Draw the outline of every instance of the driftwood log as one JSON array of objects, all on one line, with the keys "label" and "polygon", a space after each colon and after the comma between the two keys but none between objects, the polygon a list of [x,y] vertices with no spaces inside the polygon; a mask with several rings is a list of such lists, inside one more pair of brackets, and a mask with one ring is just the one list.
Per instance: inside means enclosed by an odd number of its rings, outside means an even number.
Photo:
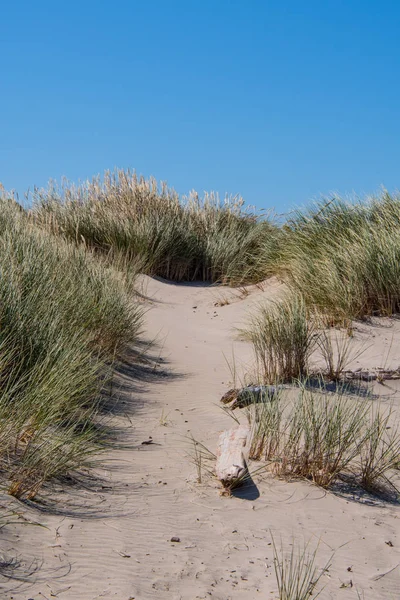
[{"label": "driftwood log", "polygon": [[250,431],[248,425],[241,425],[241,426],[222,432],[219,439],[216,456],[217,458],[215,470],[217,477],[225,487],[232,488],[240,484],[248,473],[246,460],[249,450],[249,443]]},{"label": "driftwood log", "polygon": [[229,408],[233,410],[237,408],[243,408],[254,403],[265,402],[271,400],[276,396],[278,392],[282,390],[283,386],[264,385],[262,386],[248,386],[241,389],[232,389],[222,396],[221,401],[224,404],[229,404]]}]

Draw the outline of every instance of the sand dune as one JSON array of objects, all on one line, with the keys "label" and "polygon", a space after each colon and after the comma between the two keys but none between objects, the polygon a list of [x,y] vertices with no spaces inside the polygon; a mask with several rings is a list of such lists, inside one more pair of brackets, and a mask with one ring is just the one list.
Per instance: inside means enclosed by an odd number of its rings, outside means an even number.
[{"label": "sand dune", "polygon": [[[221,497],[217,481],[206,475],[200,485],[191,457],[193,453],[192,436],[214,452],[219,432],[233,423],[218,404],[219,399],[233,383],[234,373],[229,366],[235,360],[237,378],[243,380],[253,361],[250,346],[238,340],[234,329],[243,325],[249,310],[264,299],[280,292],[277,281],[267,282],[263,288],[251,287],[246,293],[201,285],[177,285],[144,277],[142,282],[147,297],[146,336],[156,342],[150,351],[160,357],[157,368],[149,368],[141,382],[130,377],[128,363],[118,379],[123,391],[119,414],[110,417],[112,425],[121,428],[124,447],[110,451],[98,476],[86,489],[72,487],[58,492],[56,508],[43,505],[42,509],[14,503],[12,508],[47,528],[12,523],[2,529],[3,558],[17,556],[21,564],[4,571],[17,577],[37,569],[26,581],[1,578],[2,598],[23,600],[55,597],[65,600],[89,600],[108,598],[144,600],[150,598],[179,600],[210,599],[214,600],[275,598],[277,587],[274,575],[271,533],[289,549],[293,539],[319,544],[317,563],[322,567],[333,554],[332,565],[322,579],[325,589],[321,598],[357,599],[357,589],[364,600],[400,598],[400,531],[398,506],[356,493],[327,493],[306,482],[291,483],[254,475],[254,481],[234,497]],[[355,336],[355,345],[371,339],[370,348],[354,366],[379,366],[387,354],[394,365],[400,364],[398,323],[380,321],[374,326],[361,325]],[[396,383],[379,388],[386,401],[398,401]]]}]

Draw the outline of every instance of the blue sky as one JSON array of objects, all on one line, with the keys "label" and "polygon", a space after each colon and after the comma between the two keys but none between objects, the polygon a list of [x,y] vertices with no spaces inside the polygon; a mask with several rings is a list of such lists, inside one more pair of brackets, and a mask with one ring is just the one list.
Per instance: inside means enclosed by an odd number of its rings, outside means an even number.
[{"label": "blue sky", "polygon": [[116,0],[108,2],[86,0],[62,2],[15,0],[1,3],[0,64],[0,180],[8,190],[14,188],[21,194],[29,187],[66,176],[76,182],[115,167],[130,168],[166,181],[181,193],[194,189],[242,194],[248,203],[263,208],[274,206],[279,213],[331,191],[364,193],[375,191],[382,185],[391,190],[400,187],[399,174],[400,142],[400,5],[399,1],[315,0]]}]

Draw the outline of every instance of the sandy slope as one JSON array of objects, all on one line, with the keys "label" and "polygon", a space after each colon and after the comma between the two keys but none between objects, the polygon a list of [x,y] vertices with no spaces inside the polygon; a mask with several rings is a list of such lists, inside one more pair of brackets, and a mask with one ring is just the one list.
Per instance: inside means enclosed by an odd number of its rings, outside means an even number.
[{"label": "sandy slope", "polygon": [[[153,299],[146,317],[146,335],[156,339],[161,360],[156,370],[148,370],[144,381],[132,380],[128,364],[119,378],[124,398],[112,423],[121,427],[127,447],[110,452],[105,468],[98,472],[103,482],[93,482],[93,489],[68,490],[58,495],[57,514],[44,504],[41,511],[34,507],[15,505],[25,517],[45,525],[46,529],[25,525],[9,525],[1,530],[1,547],[5,558],[18,555],[21,565],[13,573],[21,577],[35,557],[37,572],[25,582],[1,578],[1,599],[60,598],[64,600],[108,598],[143,600],[149,598],[191,600],[213,598],[217,600],[276,598],[276,583],[273,571],[271,533],[289,549],[292,540],[319,542],[318,563],[322,567],[333,553],[332,566],[323,578],[326,587],[321,598],[357,599],[357,589],[365,600],[400,598],[400,542],[399,507],[366,497],[326,494],[308,483],[289,483],[255,476],[255,483],[233,498],[220,497],[217,483],[206,475],[201,485],[196,482],[196,470],[191,462],[192,445],[187,437],[191,435],[214,451],[218,433],[232,423],[218,405],[218,400],[233,382],[228,364],[234,354],[239,376],[251,365],[251,349],[243,342],[235,340],[234,328],[242,325],[251,306],[280,290],[276,283],[267,284],[264,292],[252,287],[248,296],[195,285],[176,285],[145,279],[147,295]],[[375,334],[373,347],[365,357],[374,367],[390,348],[392,360],[399,354],[393,339],[400,340],[396,325],[388,336],[386,327],[363,329],[357,339]],[[384,393],[397,400],[395,390],[384,388]],[[179,536],[180,543],[171,543],[171,536]],[[214,305],[227,299],[231,302],[223,306]],[[151,437],[153,445],[141,445]]]}]

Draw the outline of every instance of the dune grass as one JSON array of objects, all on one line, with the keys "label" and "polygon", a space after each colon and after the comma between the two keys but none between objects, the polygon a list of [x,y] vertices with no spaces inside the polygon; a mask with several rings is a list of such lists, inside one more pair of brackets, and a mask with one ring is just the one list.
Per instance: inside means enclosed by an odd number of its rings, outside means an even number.
[{"label": "dune grass", "polygon": [[82,243],[112,260],[121,260],[147,273],[178,281],[200,280],[235,285],[258,282],[275,274],[303,299],[307,308],[323,315],[327,324],[348,324],[350,320],[376,314],[389,315],[400,310],[400,196],[384,192],[373,198],[351,202],[337,197],[321,201],[292,213],[280,227],[272,220],[246,207],[241,197],[229,197],[222,201],[213,192],[201,198],[194,192],[182,198],[172,189],[151,179],[146,180],[129,171],[119,170],[76,186],[67,182],[35,190],[32,214],[37,223],[55,233],[78,244]]},{"label": "dune grass", "polygon": [[318,570],[316,562],[318,550],[318,545],[313,551],[309,544],[299,545],[293,539],[290,554],[285,553],[283,547],[278,550],[274,539],[272,536],[272,544],[274,556],[274,568],[278,589],[279,600],[308,600],[311,596],[315,599],[320,596],[323,590],[319,584],[322,577],[330,568],[330,562],[327,563],[322,570]]},{"label": "dune grass", "polygon": [[400,196],[383,192],[378,196],[362,201],[350,202],[337,198],[317,203],[306,209],[297,211],[290,217],[282,228],[274,271],[294,290],[302,295],[306,304],[325,316],[328,324],[341,323],[371,315],[392,315],[400,310]]},{"label": "dune grass", "polygon": [[362,487],[367,490],[373,492],[381,487],[386,485],[396,489],[389,475],[393,469],[398,469],[400,453],[400,432],[394,411],[392,407],[385,409],[379,406],[371,409],[369,417],[369,422],[364,442],[362,445],[358,459],[358,471]]},{"label": "dune grass", "polygon": [[260,306],[251,317],[248,327],[242,331],[242,336],[252,343],[256,361],[257,377],[264,383],[273,383],[289,381],[302,378],[308,374],[309,358],[315,346],[315,327],[309,317],[309,313],[303,298],[300,294],[293,293],[268,302]]},{"label": "dune grass", "polygon": [[324,488],[329,488],[342,477],[348,477],[359,486],[371,492],[397,491],[392,475],[397,465],[400,448],[400,435],[392,410],[370,405],[370,400],[349,397],[340,389],[333,395],[301,387],[294,397],[282,392],[272,401],[254,404],[249,410],[249,418],[253,426],[253,433],[250,454],[251,459],[266,461],[275,475],[282,477],[307,479]]},{"label": "dune grass", "polygon": [[[398,464],[400,438],[394,411],[375,407],[356,397],[349,398],[339,384],[348,362],[356,357],[351,345],[352,321],[376,315],[390,316],[400,311],[400,196],[383,193],[364,202],[346,202],[338,198],[299,211],[282,226],[273,260],[274,266],[268,265],[286,285],[281,297],[260,307],[251,318],[244,335],[253,345],[256,362],[256,380],[261,383],[290,382],[318,374],[338,383],[337,394],[329,394],[302,389],[296,400],[282,399],[252,407],[253,428],[252,457],[270,462],[275,473],[280,476],[307,478],[324,487],[329,487],[340,478],[347,476],[368,491],[397,490],[391,474]],[[317,348],[327,368],[316,373],[311,362],[311,356]],[[326,328],[337,325],[344,327],[341,331]]]},{"label": "dune grass", "polygon": [[[261,305],[251,314],[246,327],[241,332],[241,336],[252,344],[254,353],[256,366],[254,376],[258,383],[267,384],[283,383],[304,379],[312,375],[332,381],[340,381],[349,363],[360,357],[367,348],[366,343],[360,348],[354,348],[352,344],[352,329],[350,325],[343,329],[327,328],[325,318],[313,307],[307,306],[305,299],[299,292],[288,290],[276,300],[270,300]],[[312,364],[314,351],[318,351],[326,367],[317,368]]]},{"label": "dune grass", "polygon": [[0,471],[10,493],[18,497],[33,497],[46,480],[63,475],[88,464],[101,445],[102,431],[98,416],[111,362],[124,346],[138,335],[141,319],[140,310],[132,302],[131,291],[123,277],[99,262],[83,247],[78,247],[37,228],[19,207],[3,198],[0,203]]},{"label": "dune grass", "polygon": [[[193,191],[186,199],[153,179],[146,180],[129,171],[116,171],[76,186],[67,182],[35,190],[33,208],[26,214],[14,202],[3,203],[0,218],[0,348],[2,401],[0,427],[4,427],[3,445],[3,472],[13,472],[13,494],[26,493],[27,480],[32,488],[58,471],[61,462],[45,455],[62,456],[69,465],[89,459],[98,441],[98,430],[94,425],[106,366],[121,347],[137,335],[141,312],[132,304],[130,278],[139,271],[177,281],[199,280],[234,285],[259,282],[273,273],[286,283],[289,294],[259,310],[245,334],[254,346],[258,373],[262,382],[273,383],[308,377],[310,356],[318,346],[326,360],[328,377],[339,380],[350,352],[346,339],[337,342],[321,330],[321,325],[351,325],[351,320],[377,314],[390,315],[400,310],[400,196],[384,193],[365,202],[347,202],[337,197],[296,212],[281,227],[251,210],[246,210],[241,197],[227,198],[222,202],[213,192],[201,198]],[[306,400],[304,395],[288,422],[281,410],[265,416],[269,424],[257,453],[281,454],[281,426],[291,473],[310,477],[322,485],[329,485],[353,458],[357,427],[365,430],[365,416],[352,410],[340,396],[334,404]],[[375,419],[367,430],[369,443],[358,453],[362,484],[368,488],[370,479],[384,478],[375,463],[393,463],[391,452],[382,451],[380,429]],[[314,436],[323,436],[326,446],[319,447]],[[337,439],[338,431],[348,431],[348,437]],[[15,423],[11,435],[6,428]],[[269,431],[280,431],[271,439]],[[395,448],[396,438],[388,445]]]},{"label": "dune grass", "polygon": [[[275,240],[278,230],[271,221],[250,210],[245,210],[243,200],[239,197],[231,197],[221,201],[216,194],[210,193],[201,198],[194,191],[186,198],[180,198],[177,193],[164,184],[158,185],[154,179],[145,180],[134,173],[120,170],[77,186],[67,183],[35,191],[33,214],[37,222],[54,232],[78,243],[84,242],[87,246],[110,257],[123,256],[128,264],[138,265],[143,272],[178,281],[202,280],[234,285],[257,282],[265,277],[269,254],[273,254],[276,245]],[[260,261],[261,252],[265,259]]]}]

